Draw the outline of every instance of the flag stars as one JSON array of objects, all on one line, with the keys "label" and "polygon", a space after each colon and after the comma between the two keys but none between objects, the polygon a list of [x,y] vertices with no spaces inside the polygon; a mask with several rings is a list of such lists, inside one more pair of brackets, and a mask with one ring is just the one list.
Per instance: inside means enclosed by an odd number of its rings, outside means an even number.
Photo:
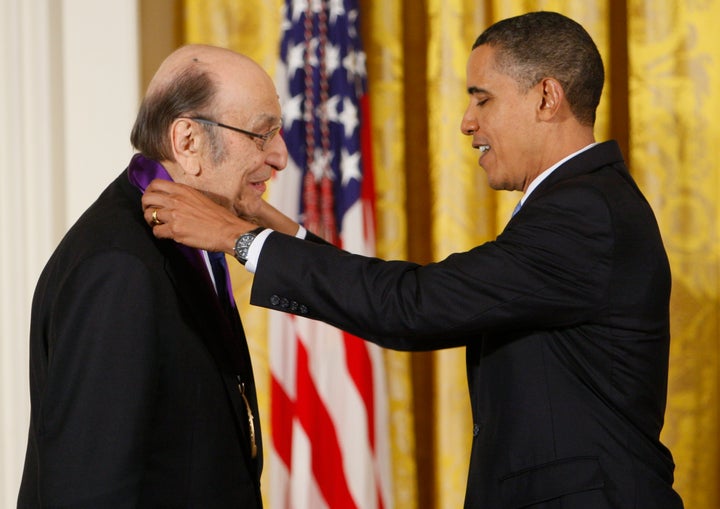
[{"label": "flag stars", "polygon": [[330,0],[329,4],[330,16],[330,21],[333,25],[336,23],[338,17],[342,17],[345,13],[344,0]]},{"label": "flag stars", "polygon": [[343,65],[348,72],[348,77],[349,81],[353,82],[356,76],[363,77],[366,75],[365,58],[364,52],[350,51],[343,61]]},{"label": "flag stars", "polygon": [[343,96],[339,95],[333,95],[328,99],[326,109],[327,117],[329,121],[339,123],[340,121],[338,107],[339,103]]},{"label": "flag stars", "polygon": [[305,48],[304,43],[299,44],[289,45],[287,52],[288,78],[291,79],[294,77],[296,72],[304,66],[304,60]]},{"label": "flag stars", "polygon": [[351,39],[356,39],[358,36],[357,27],[357,19],[359,15],[359,11],[357,9],[353,9],[348,12],[347,18],[348,20],[348,34]]},{"label": "flag stars", "polygon": [[326,72],[330,78],[334,73],[340,66],[340,59],[341,49],[338,47],[340,46],[328,44],[326,48],[325,62],[326,68]]},{"label": "flag stars", "polygon": [[[306,48],[304,41],[302,43],[289,45],[287,50],[288,78],[292,79],[297,71],[304,68],[305,64],[305,52]],[[341,47],[334,45],[326,45],[325,63],[328,76],[331,76],[340,66]],[[316,37],[311,39],[309,50],[309,64],[313,67],[319,66],[319,58],[317,53],[320,40]]]},{"label": "flag stars", "polygon": [[281,31],[284,33],[291,29],[292,25],[290,18],[288,18],[287,14],[288,6],[286,2],[281,9]]},{"label": "flag stars", "polygon": [[301,120],[303,118],[302,105],[304,98],[302,94],[298,94],[287,100],[283,106],[283,122],[285,129],[289,130],[295,121]]},{"label": "flag stars", "polygon": [[[341,124],[344,129],[345,137],[350,139],[355,129],[359,126],[358,112],[357,108],[351,99],[348,96],[334,95],[327,101],[326,111],[327,117],[330,122]],[[342,99],[342,110],[339,106]]]},{"label": "flag stars", "polygon": [[330,171],[330,165],[334,152],[330,150],[325,154],[320,146],[314,150],[312,163],[310,165],[309,169],[315,177],[316,181],[320,181],[325,174],[328,170],[328,175],[331,179],[333,178],[332,171]]},{"label": "flag stars", "polygon": [[302,15],[310,8],[310,11],[314,14],[319,14],[322,10],[322,0],[293,0],[293,7],[292,20],[297,23]]},{"label": "flag stars", "polygon": [[293,9],[292,18],[293,22],[298,22],[301,16],[307,9],[309,4],[307,0],[296,0],[292,2]]},{"label": "flag stars", "polygon": [[341,158],[340,169],[342,178],[341,181],[343,186],[347,185],[352,178],[359,182],[363,178],[360,169],[360,152],[358,151],[351,154],[344,147],[341,152]]},{"label": "flag stars", "polygon": [[350,138],[359,124],[357,108],[348,96],[343,99],[343,110],[338,114],[338,119],[344,128],[346,137]]},{"label": "flag stars", "polygon": [[[336,181],[342,192],[354,197],[360,187],[353,185],[363,180],[363,156],[359,148],[360,111],[356,101],[358,94],[362,94],[367,73],[366,55],[361,48],[356,24],[359,17],[358,9],[349,9],[344,0],[295,0],[287,4],[285,28],[283,42],[287,89],[283,103],[283,122],[288,146],[306,147],[307,136],[313,136],[311,153],[305,161],[304,172],[309,172],[317,183],[326,178]],[[312,24],[312,38],[305,40],[306,20]],[[327,40],[323,39],[323,49],[319,35],[326,28]],[[323,8],[327,18],[319,16]],[[304,76],[307,69],[313,76]],[[330,96],[321,95],[326,90]],[[326,80],[321,87],[319,80]],[[328,24],[321,28],[323,20]],[[329,135],[329,141],[322,138]],[[311,77],[312,85],[307,84]]]}]

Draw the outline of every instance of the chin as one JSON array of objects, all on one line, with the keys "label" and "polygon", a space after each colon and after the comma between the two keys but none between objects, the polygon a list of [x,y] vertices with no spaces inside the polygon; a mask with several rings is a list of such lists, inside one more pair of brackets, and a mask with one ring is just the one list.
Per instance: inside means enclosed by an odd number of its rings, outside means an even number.
[{"label": "chin", "polygon": [[488,186],[492,189],[498,191],[502,190],[506,190],[506,183],[494,179],[488,175]]},{"label": "chin", "polygon": [[488,184],[491,189],[498,191],[512,191],[517,189],[512,182],[503,180],[498,178],[494,178],[488,175]]},{"label": "chin", "polygon": [[261,198],[253,196],[252,198],[238,198],[233,205],[231,209],[234,214],[239,217],[248,217],[254,215],[254,212],[258,210],[261,202]]}]

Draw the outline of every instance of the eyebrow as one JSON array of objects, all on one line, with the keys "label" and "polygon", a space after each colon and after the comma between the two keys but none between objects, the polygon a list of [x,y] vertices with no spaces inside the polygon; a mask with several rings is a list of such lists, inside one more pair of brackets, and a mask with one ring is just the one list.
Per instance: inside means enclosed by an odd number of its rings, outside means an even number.
[{"label": "eyebrow", "polygon": [[467,91],[469,95],[484,94],[490,93],[486,90],[486,89],[474,86],[470,86],[472,87],[468,87]]},{"label": "eyebrow", "polygon": [[260,125],[268,124],[274,126],[282,123],[282,117],[279,117],[273,114],[265,113],[260,113],[256,118],[253,124]]}]

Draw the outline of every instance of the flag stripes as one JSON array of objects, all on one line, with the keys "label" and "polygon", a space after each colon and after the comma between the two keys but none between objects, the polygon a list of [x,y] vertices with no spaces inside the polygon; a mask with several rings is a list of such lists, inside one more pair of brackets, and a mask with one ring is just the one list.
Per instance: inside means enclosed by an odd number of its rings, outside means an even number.
[{"label": "flag stripes", "polygon": [[[271,311],[270,332],[271,408],[270,481],[270,508],[275,509],[392,509],[385,365],[378,347],[328,325]],[[286,0],[283,16],[283,33],[276,83],[283,107],[283,133],[290,156],[286,170],[270,185],[270,201],[287,215],[297,218],[309,229],[346,250],[374,256],[374,200],[368,98],[365,92],[365,58],[357,31],[358,11],[355,0]]]}]

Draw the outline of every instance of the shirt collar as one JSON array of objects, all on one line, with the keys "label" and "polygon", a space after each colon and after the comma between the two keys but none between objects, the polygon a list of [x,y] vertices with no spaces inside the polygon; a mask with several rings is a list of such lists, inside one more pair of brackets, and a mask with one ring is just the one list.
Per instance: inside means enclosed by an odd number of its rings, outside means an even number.
[{"label": "shirt collar", "polygon": [[[141,154],[137,153],[132,158],[128,167],[128,177],[131,183],[143,193],[152,180],[157,179],[173,181],[166,169],[157,161],[147,158]],[[205,250],[196,250],[178,243],[181,250],[192,260],[195,258],[190,253],[195,252],[200,254],[217,292],[217,283],[214,278],[208,254]],[[228,277],[227,285],[231,301],[234,306],[234,299],[232,296],[232,286]]]}]

